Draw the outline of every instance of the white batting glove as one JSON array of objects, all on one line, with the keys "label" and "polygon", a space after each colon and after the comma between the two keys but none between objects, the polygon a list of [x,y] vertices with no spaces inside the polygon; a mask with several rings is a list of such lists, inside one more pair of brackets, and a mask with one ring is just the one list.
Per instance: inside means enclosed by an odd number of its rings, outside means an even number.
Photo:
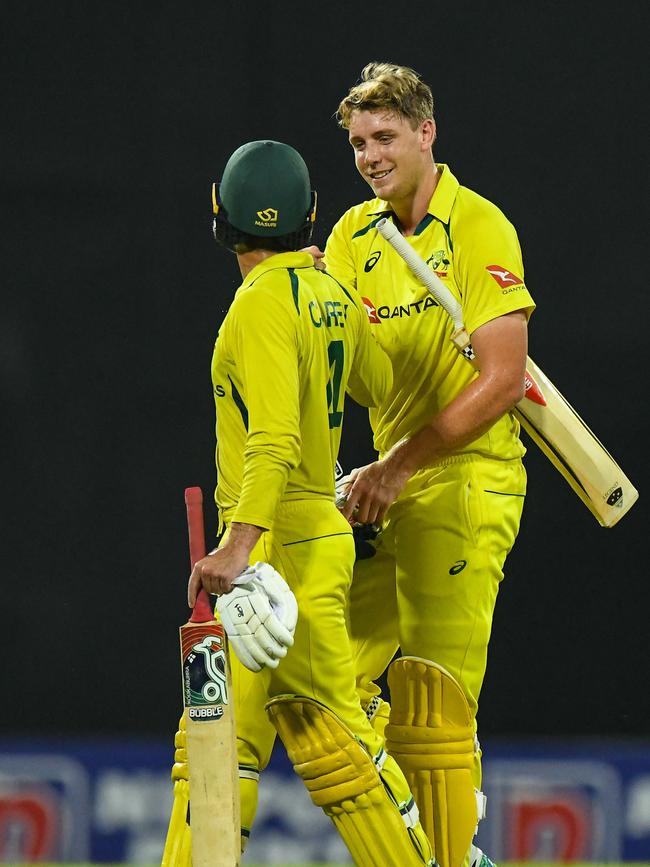
[{"label": "white batting glove", "polygon": [[298,608],[295,596],[281,575],[267,563],[257,562],[235,579],[233,589],[230,593],[218,596],[217,607],[223,626],[239,660],[251,671],[258,672],[264,667],[276,668],[294,642],[293,638],[298,615]]}]

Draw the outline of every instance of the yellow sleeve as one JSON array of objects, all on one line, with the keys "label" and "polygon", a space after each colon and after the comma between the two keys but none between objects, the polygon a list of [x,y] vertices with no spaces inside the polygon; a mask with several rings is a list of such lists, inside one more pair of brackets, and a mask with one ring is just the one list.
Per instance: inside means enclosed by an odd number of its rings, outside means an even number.
[{"label": "yellow sleeve", "polygon": [[392,364],[388,356],[377,342],[370,326],[366,312],[356,292],[353,292],[355,306],[359,319],[359,328],[355,353],[347,385],[347,391],[356,402],[365,407],[376,407],[386,397],[392,386],[393,380]]},{"label": "yellow sleeve", "polygon": [[326,243],[324,261],[328,272],[344,286],[356,289],[356,268],[350,244],[350,231],[346,225],[346,214],[344,214],[335,225]]},{"label": "yellow sleeve", "polygon": [[521,250],[515,229],[498,208],[483,199],[482,204],[470,210],[468,215],[456,226],[452,236],[456,274],[461,291],[465,327],[470,335],[482,325],[491,320],[516,310],[523,310],[529,318],[535,306],[534,302],[524,283],[524,274]]},{"label": "yellow sleeve", "polygon": [[[240,498],[232,520],[251,524],[269,529],[272,525],[277,506],[286,486],[290,470],[299,465],[301,450],[298,360],[299,355],[297,315],[262,278],[252,287],[240,295],[231,309],[233,316],[234,355],[244,386],[244,398],[248,411],[248,430],[245,444],[243,478]],[[286,277],[282,271],[275,279]]]}]

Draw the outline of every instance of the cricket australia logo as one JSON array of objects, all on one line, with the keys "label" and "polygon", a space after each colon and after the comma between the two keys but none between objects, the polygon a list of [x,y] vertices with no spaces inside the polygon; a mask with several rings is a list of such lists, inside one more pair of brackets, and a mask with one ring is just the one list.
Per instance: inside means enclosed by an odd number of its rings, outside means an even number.
[{"label": "cricket australia logo", "polygon": [[430,255],[426,262],[439,277],[445,276],[450,263],[445,250],[438,250]]},{"label": "cricket australia logo", "polygon": [[257,218],[254,225],[265,228],[273,228],[277,227],[279,213],[277,209],[273,208],[267,208],[256,212]]}]

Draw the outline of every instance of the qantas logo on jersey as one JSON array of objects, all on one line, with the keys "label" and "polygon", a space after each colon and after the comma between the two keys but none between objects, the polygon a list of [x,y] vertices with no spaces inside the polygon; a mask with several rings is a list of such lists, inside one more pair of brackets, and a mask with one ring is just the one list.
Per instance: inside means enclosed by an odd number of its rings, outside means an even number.
[{"label": "qantas logo on jersey", "polygon": [[380,321],[378,316],[377,311],[373,303],[367,298],[362,296],[362,301],[364,305],[370,324],[378,324]]},{"label": "qantas logo on jersey", "polygon": [[370,272],[380,259],[381,255],[381,251],[373,251],[369,258],[367,260],[364,266],[364,270],[366,273]]},{"label": "qantas logo on jersey", "polygon": [[361,296],[370,324],[380,324],[381,320],[386,319],[410,317],[412,313],[418,314],[430,308],[439,306],[432,296],[428,295],[427,297],[419,301],[403,305],[398,305],[391,307],[387,305],[383,305],[377,308],[369,298]]},{"label": "qantas logo on jersey", "polygon": [[523,280],[502,266],[496,265],[486,266],[486,270],[494,279],[503,290],[511,287],[511,286],[523,284]]}]

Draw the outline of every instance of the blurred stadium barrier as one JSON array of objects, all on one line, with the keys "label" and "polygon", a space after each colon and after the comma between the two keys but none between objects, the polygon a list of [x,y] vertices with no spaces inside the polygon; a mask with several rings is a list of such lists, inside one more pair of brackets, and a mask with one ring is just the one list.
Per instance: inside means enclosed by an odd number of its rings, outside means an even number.
[{"label": "blurred stadium barrier", "polygon": [[[170,743],[151,742],[91,741],[80,742],[0,741],[0,863],[17,864],[30,861],[159,863],[171,801],[170,763],[172,754]],[[574,741],[568,746],[556,741],[512,743],[491,741],[484,744],[488,821],[482,823],[479,843],[496,861],[650,861],[650,743],[600,741]],[[300,782],[293,774],[282,750],[278,748],[263,779],[257,825],[250,846],[251,863],[291,865],[307,861],[349,863],[345,850],[327,820],[310,802]]]}]

